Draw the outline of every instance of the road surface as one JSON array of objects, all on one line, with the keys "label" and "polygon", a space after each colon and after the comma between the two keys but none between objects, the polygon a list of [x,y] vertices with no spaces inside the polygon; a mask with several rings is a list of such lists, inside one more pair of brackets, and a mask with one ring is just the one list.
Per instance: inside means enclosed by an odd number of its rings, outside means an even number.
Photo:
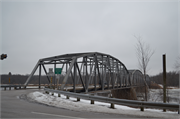
[{"label": "road surface", "polygon": [[[28,89],[24,90],[11,90],[1,91],[1,118],[64,118],[73,119],[98,118],[139,118],[141,117],[124,115],[112,114],[99,113],[91,112],[86,112],[74,111],[66,109],[54,107],[41,104],[35,102],[29,101],[25,98],[28,93],[39,90],[37,89]],[[40,90],[38,91],[42,91],[44,90]]]}]

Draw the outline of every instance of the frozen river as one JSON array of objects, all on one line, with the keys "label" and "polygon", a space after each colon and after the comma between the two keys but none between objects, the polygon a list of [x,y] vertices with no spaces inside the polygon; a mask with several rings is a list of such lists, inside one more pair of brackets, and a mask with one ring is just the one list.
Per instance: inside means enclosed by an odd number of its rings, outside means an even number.
[{"label": "frozen river", "polygon": [[[166,102],[169,103],[167,102],[172,103],[179,103],[180,99],[180,89],[179,88],[177,89],[173,88],[175,89],[167,89],[166,93],[167,92],[166,96],[167,94]],[[149,100],[147,101],[158,102],[163,102],[163,89],[150,89],[149,92]]]}]

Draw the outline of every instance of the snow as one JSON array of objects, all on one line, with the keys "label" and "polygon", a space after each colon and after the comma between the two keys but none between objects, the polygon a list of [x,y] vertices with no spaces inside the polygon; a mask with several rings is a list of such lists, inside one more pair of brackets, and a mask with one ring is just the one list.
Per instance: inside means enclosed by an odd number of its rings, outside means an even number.
[{"label": "snow", "polygon": [[176,110],[176,112],[166,111],[168,112],[163,112],[161,108],[161,110],[155,109],[144,109],[144,112],[140,111],[140,109],[138,108],[133,108],[126,106],[119,105],[115,105],[115,109],[111,109],[109,103],[104,103],[96,101],[95,100],[95,104],[90,104],[90,100],[86,100],[82,99],[81,100],[77,102],[77,99],[72,97],[71,97],[68,99],[67,100],[65,95],[61,95],[59,98],[57,93],[54,93],[53,97],[51,94],[47,94],[42,92],[36,91],[37,92],[33,92],[27,95],[27,97],[32,99],[40,103],[44,103],[44,104],[53,106],[57,107],[64,108],[71,110],[80,111],[88,111],[95,112],[108,113],[121,114],[130,115],[150,117],[170,118],[180,118]]},{"label": "snow", "polygon": [[163,85],[161,84],[157,84],[162,88],[163,88]]},{"label": "snow", "polygon": [[[175,87],[170,88],[172,89],[166,89],[167,93],[166,95],[167,97],[167,102],[172,103],[177,103],[175,104],[179,103],[180,99],[180,89]],[[163,102],[163,89],[149,89],[149,95],[150,97],[148,101],[157,102]]]}]

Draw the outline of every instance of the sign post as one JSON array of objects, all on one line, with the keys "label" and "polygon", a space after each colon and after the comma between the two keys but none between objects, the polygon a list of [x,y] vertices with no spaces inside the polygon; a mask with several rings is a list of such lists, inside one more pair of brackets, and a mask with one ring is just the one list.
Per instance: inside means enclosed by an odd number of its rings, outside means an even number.
[{"label": "sign post", "polygon": [[52,77],[54,73],[53,72],[53,68],[49,68],[49,73],[47,74],[51,77],[50,84],[50,88],[52,88]]},{"label": "sign post", "polygon": [[62,68],[55,68],[55,74],[57,74],[57,91],[59,88],[59,82],[61,71],[62,73]]}]

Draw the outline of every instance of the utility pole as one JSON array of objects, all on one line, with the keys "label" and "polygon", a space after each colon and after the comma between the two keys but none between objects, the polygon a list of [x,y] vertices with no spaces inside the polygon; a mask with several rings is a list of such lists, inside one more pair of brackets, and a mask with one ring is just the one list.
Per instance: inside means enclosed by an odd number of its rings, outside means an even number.
[{"label": "utility pole", "polygon": [[[163,58],[163,102],[166,103],[166,55],[164,53]],[[166,109],[163,109],[164,112],[166,112]]]}]

